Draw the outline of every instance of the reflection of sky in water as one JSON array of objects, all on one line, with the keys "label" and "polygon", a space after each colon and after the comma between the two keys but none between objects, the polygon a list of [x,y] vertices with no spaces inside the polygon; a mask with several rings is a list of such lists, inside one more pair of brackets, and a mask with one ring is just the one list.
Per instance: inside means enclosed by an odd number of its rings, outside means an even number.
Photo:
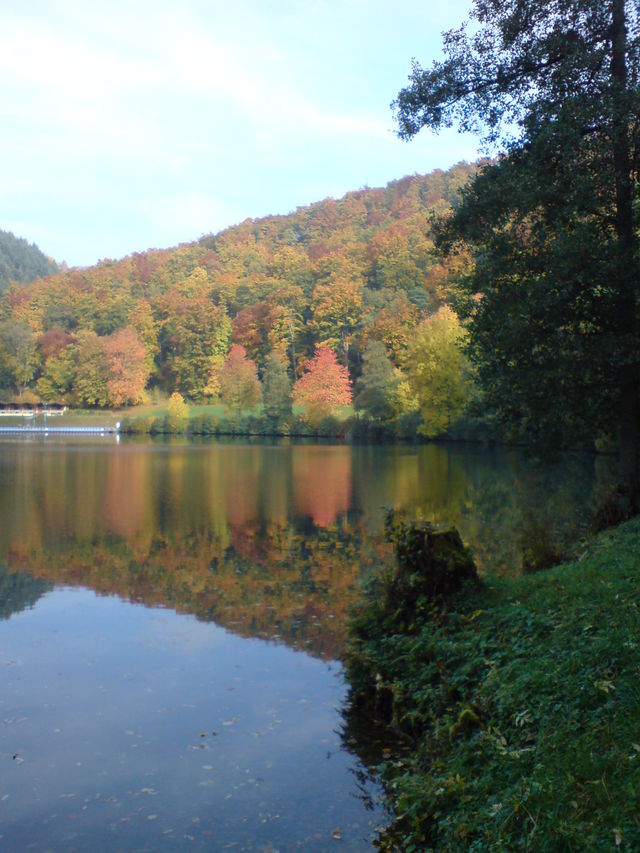
[{"label": "reflection of sky in water", "polygon": [[356,796],[356,759],[340,749],[339,707],[344,691],[339,668],[277,644],[239,638],[221,629],[169,611],[122,603],[115,597],[98,597],[87,591],[66,589],[49,593],[32,609],[0,622],[2,692],[0,696],[0,751],[4,767],[0,787],[0,847],[22,851],[31,842],[38,849],[186,849],[186,844],[215,850],[237,841],[237,849],[326,849],[335,843],[331,833],[339,829],[346,850],[369,849],[370,823],[374,817]]},{"label": "reflection of sky in water", "polygon": [[[361,575],[392,555],[381,539],[385,504],[437,522],[454,524],[474,550],[479,565],[493,571],[517,571],[528,514],[538,510],[546,529],[566,522],[608,478],[602,458],[572,457],[553,470],[537,471],[517,454],[455,446],[392,447],[226,443],[0,443],[0,618],[0,649],[0,849],[108,850],[209,849],[282,849],[326,850],[335,846],[334,830],[342,835],[341,850],[370,849],[370,820],[380,819],[358,800],[358,761],[339,748],[340,706],[344,693],[339,664],[326,663],[342,654],[345,618]],[[168,606],[199,617],[123,603],[120,598]],[[99,597],[82,586],[112,594]],[[315,659],[290,647],[309,650]]]}]

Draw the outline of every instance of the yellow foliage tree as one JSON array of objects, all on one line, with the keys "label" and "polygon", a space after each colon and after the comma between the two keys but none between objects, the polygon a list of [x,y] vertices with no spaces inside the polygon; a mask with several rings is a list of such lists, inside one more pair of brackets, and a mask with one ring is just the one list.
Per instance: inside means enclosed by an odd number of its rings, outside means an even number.
[{"label": "yellow foliage tree", "polygon": [[467,403],[471,389],[470,366],[463,349],[465,334],[456,314],[447,306],[443,306],[434,314],[421,323],[416,331],[413,343],[409,347],[406,364],[406,370],[411,388],[418,399],[423,421],[420,431],[427,436],[432,437],[442,434],[460,417]]},{"label": "yellow foliage tree", "polygon": [[167,426],[170,432],[181,432],[185,427],[189,417],[189,407],[185,402],[183,396],[178,392],[173,392],[168,402],[167,409]]}]

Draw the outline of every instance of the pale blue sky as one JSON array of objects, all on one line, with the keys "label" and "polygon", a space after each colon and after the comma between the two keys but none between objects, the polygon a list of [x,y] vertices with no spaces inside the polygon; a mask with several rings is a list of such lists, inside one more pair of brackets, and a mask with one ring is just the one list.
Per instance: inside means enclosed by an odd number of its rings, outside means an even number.
[{"label": "pale blue sky", "polygon": [[364,186],[379,186],[407,174],[445,168],[462,159],[473,160],[478,154],[478,140],[449,131],[437,136],[425,131],[409,144],[396,139],[390,103],[407,81],[412,57],[427,65],[440,55],[441,32],[463,22],[471,0],[210,0],[110,0],[1,0],[0,15],[0,227],[35,242],[57,260],[80,266],[150,248],[173,246],[251,217],[283,212]]}]

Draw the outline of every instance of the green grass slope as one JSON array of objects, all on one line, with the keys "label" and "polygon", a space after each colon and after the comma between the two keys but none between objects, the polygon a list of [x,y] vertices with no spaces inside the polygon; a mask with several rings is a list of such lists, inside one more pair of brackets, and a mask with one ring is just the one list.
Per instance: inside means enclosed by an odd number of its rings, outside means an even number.
[{"label": "green grass slope", "polygon": [[408,753],[387,762],[383,774],[396,819],[382,840],[382,849],[468,851],[563,851],[640,850],[640,519],[597,536],[575,562],[562,564],[549,571],[512,580],[486,579],[479,587],[469,589],[435,614],[418,621],[412,632],[371,636],[359,643],[358,664],[366,661],[375,682],[393,697],[388,714],[394,727],[412,744]]}]

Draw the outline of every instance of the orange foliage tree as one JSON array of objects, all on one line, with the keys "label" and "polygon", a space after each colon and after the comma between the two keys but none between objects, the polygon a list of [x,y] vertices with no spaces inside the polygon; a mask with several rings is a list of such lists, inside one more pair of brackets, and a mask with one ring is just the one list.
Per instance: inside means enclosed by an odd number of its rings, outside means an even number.
[{"label": "orange foliage tree", "polygon": [[257,368],[255,362],[247,357],[245,347],[236,343],[231,349],[225,361],[220,377],[220,397],[227,409],[239,416],[243,409],[252,407],[259,403],[262,397],[262,389],[257,373]]},{"label": "orange foliage tree", "polygon": [[109,404],[113,406],[120,406],[140,402],[149,374],[146,359],[147,354],[134,329],[126,327],[103,339],[102,342],[108,374],[107,389]]},{"label": "orange foliage tree", "polygon": [[294,403],[304,407],[306,420],[315,427],[324,418],[334,413],[339,407],[349,405],[352,399],[351,384],[347,368],[339,364],[335,353],[329,346],[318,346],[314,356],[306,365],[304,374],[295,384],[293,390]]}]

